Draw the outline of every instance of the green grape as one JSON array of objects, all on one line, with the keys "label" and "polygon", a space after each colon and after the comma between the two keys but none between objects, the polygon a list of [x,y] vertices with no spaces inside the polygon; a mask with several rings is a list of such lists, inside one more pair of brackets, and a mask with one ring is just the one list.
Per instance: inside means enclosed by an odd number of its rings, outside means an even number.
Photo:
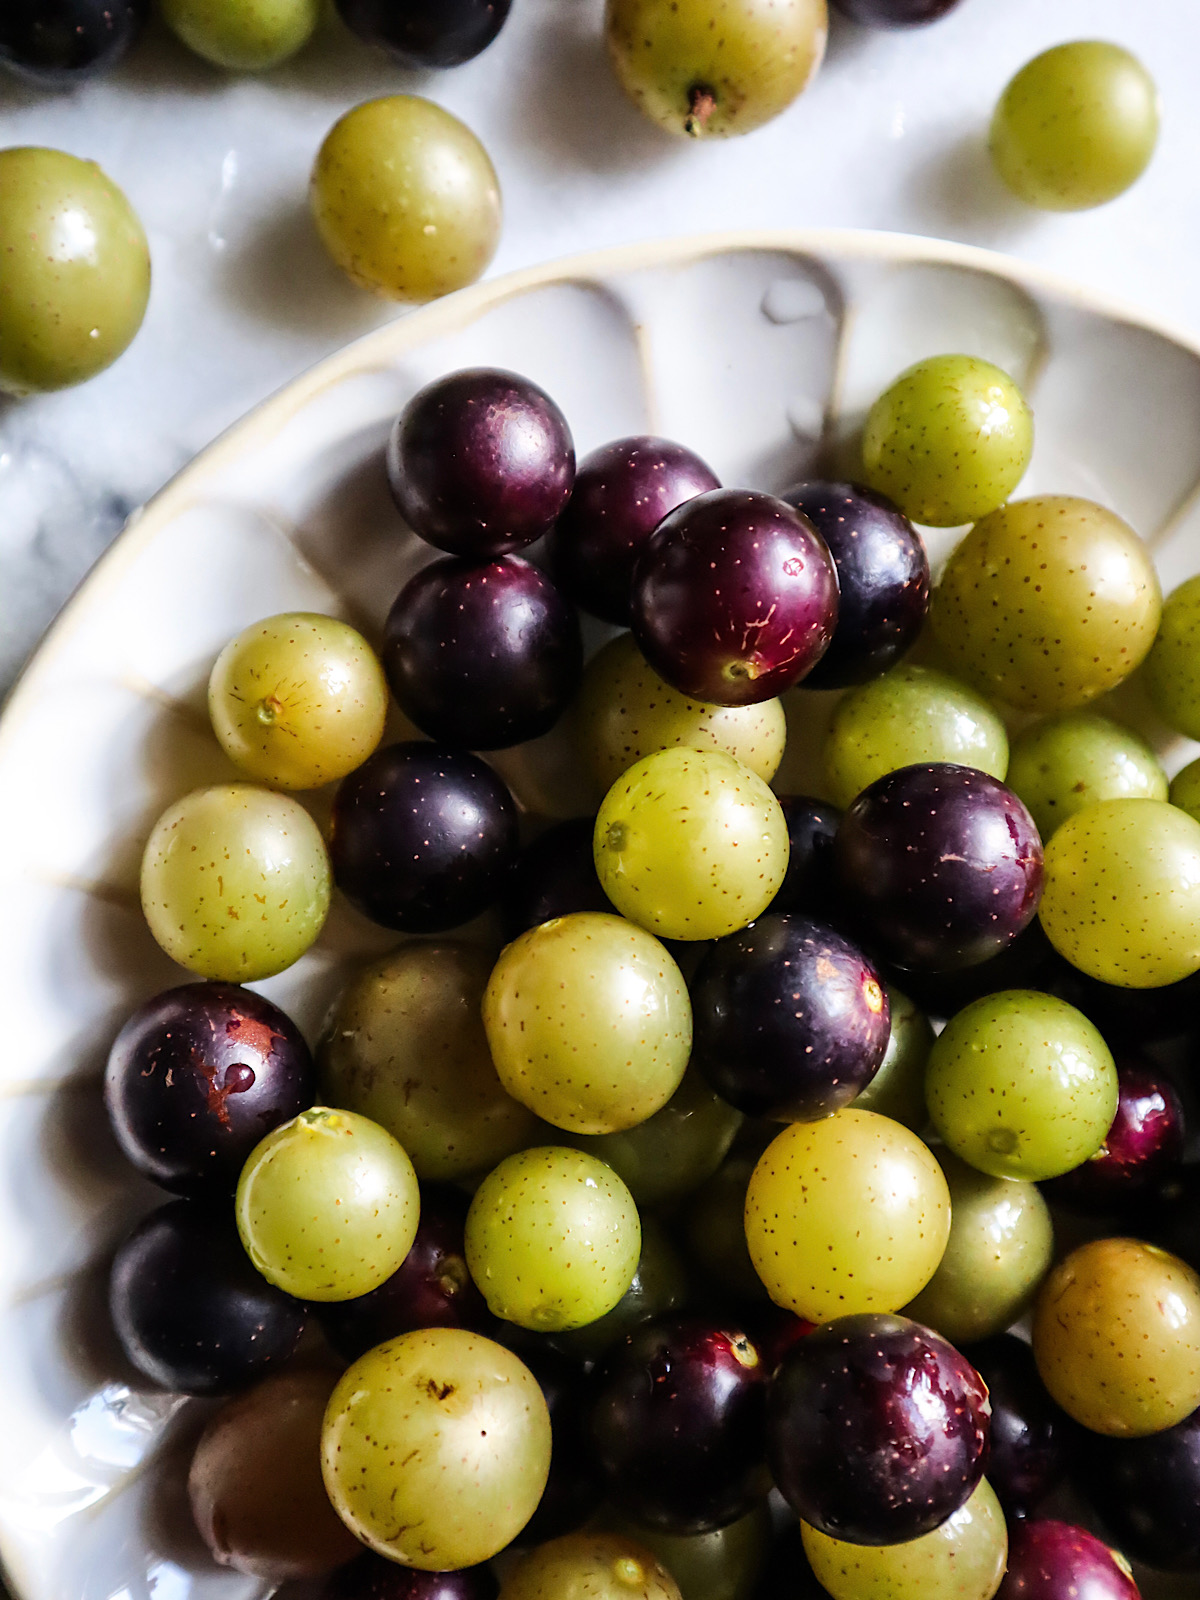
[{"label": "green grape", "polygon": [[614,1344],[642,1322],[684,1310],[688,1304],[690,1288],[687,1272],[663,1227],[652,1215],[641,1218],[641,1248],[636,1270],[627,1290],[613,1309],[587,1326],[557,1334],[555,1342],[560,1349],[582,1361],[596,1361]]},{"label": "green grape", "polygon": [[1103,1435],[1133,1437],[1155,1434],[1180,1422],[1200,1405],[1200,1276],[1176,1256],[1138,1240],[1110,1237],[1081,1245],[1056,1267],[1043,1286],[1034,1314],[1032,1342],[1039,1373],[1052,1398],[1082,1426]]},{"label": "green grape", "polygon": [[404,1147],[422,1181],[455,1181],[490,1169],[506,1156],[535,1142],[538,1118],[506,1092],[494,1067],[480,1011],[492,964],[486,949],[450,940],[412,940],[358,972],[341,992],[329,1017],[317,1054],[323,1095],[328,1103],[363,1114],[387,1129]]},{"label": "green grape", "polygon": [[1158,98],[1153,80],[1135,56],[1113,43],[1086,39],[1057,45],[1029,61],[1009,82],[994,113],[990,137],[991,154],[1002,179],[1019,198],[1047,210],[1072,211],[1097,207],[1121,195],[1142,174],[1154,153],[1159,127]]},{"label": "green grape", "polygon": [[495,1316],[539,1332],[557,1332],[585,1326],[612,1311],[628,1290],[637,1271],[641,1248],[641,1228],[636,1204],[623,1182],[603,1161],[567,1147],[538,1147],[509,1156],[485,1178],[473,1197],[466,1223],[465,1245],[468,1269]]},{"label": "green grape", "polygon": [[843,696],[838,705],[826,736],[823,755],[831,796],[844,809],[873,780],[907,765],[932,762],[951,762],[976,768],[1004,781],[1009,759],[1008,737],[1002,720],[977,692],[942,672],[922,666],[901,664]]},{"label": "green grape", "polygon": [[331,875],[327,853],[316,823],[296,800],[246,783],[195,790],[171,806],[157,821],[146,844],[141,867],[141,905],[155,939],[172,959],[201,977],[245,983],[278,973],[300,958],[320,934],[330,903]]},{"label": "green grape", "polygon": [[275,67],[297,52],[313,34],[320,17],[320,0],[159,0],[164,22],[189,49],[216,66],[238,72],[259,72]]},{"label": "green grape", "polygon": [[1065,713],[1031,725],[1013,740],[1007,782],[1030,812],[1044,842],[1048,840],[1060,823],[1093,801],[1126,798],[1166,800],[1168,781],[1152,749],[1138,736],[1105,717],[1085,712]]},{"label": "green grape", "polygon": [[895,1311],[912,1300],[931,1279],[945,1252],[950,1226],[950,1199],[945,1177],[929,1149],[907,1128],[875,1113],[849,1108],[821,1121],[789,1125],[767,1148],[753,1171],[746,1197],[745,1226],[750,1258],[774,1302],[815,1323],[854,1313]]},{"label": "green grape", "polygon": [[931,1281],[903,1313],[939,1332],[955,1346],[981,1340],[1004,1331],[1025,1312],[1051,1266],[1054,1253],[1054,1234],[1049,1212],[1036,1184],[987,1176],[955,1158],[949,1151],[937,1150],[936,1154],[947,1180],[951,1201],[951,1230],[945,1253]]},{"label": "green grape", "polygon": [[690,1535],[677,1535],[644,1529],[618,1513],[602,1514],[606,1526],[645,1545],[672,1575],[684,1600],[751,1600],[766,1561],[772,1538],[771,1517],[765,1506],[759,1506],[738,1520],[712,1532]]},{"label": "green grape", "polygon": [[776,117],[807,87],[823,58],[829,25],[825,0],[670,0],[606,0],[606,34],[610,59],[619,82],[633,101],[654,123],[672,134],[699,139],[747,133]]},{"label": "green grape", "polygon": [[698,1072],[690,1069],[666,1106],[632,1129],[599,1136],[573,1135],[567,1142],[603,1160],[616,1171],[629,1188],[639,1206],[651,1206],[679,1198],[700,1186],[720,1167],[743,1120],[743,1115],[717,1096]]},{"label": "green grape", "polygon": [[575,913],[536,926],[505,948],[492,973],[483,998],[482,1019],[497,1072],[507,1092],[552,1125],[577,1134],[611,1134],[638,1125],[666,1105],[681,1083],[691,1050],[692,1016],[687,988],[679,968],[659,941],[635,925],[607,913]]},{"label": "green grape", "polygon": [[1046,849],[1043,893],[1039,911],[1044,931],[1060,954],[1088,975],[1118,986],[1144,988],[1170,984],[1200,969],[1200,822],[1176,807],[1160,801],[1109,800],[1096,803],[1075,814],[1057,830]]},{"label": "green grape", "polygon": [[905,995],[888,984],[887,989],[890,1006],[890,1029],[887,1050],[874,1078],[852,1103],[855,1108],[872,1111],[901,1123],[918,1135],[929,1121],[923,1092],[926,1066],[934,1038],[933,1029],[926,1015]]},{"label": "green grape", "polygon": [[370,1548],[398,1563],[428,1571],[455,1570],[490,1560],[519,1534],[537,1507],[549,1475],[552,1431],[546,1403],[536,1379],[516,1356],[493,1341],[459,1329],[440,1328],[400,1335],[368,1352],[344,1373],[327,1406],[322,1439],[322,1465],[326,1489],[342,1521]]},{"label": "green grape", "polygon": [[555,1539],[529,1552],[511,1569],[502,1586],[498,1600],[680,1600],[679,1586],[646,1545],[619,1533],[579,1532]]},{"label": "green grape", "polygon": [[381,665],[359,632],[335,618],[311,613],[287,613],[257,622],[234,638],[219,654],[208,683],[208,706],[214,732],[229,758],[253,779],[276,788],[303,791],[340,779],[362,764],[381,742],[388,703],[388,688]]},{"label": "green grape", "polygon": [[767,908],[786,876],[789,853],[787,824],[780,803],[761,778],[724,752],[669,748],[637,762],[609,790],[597,816],[594,838],[596,868],[604,891],[623,916],[663,937],[687,940],[718,939],[747,925]]},{"label": "green grape", "polygon": [[1171,780],[1169,790],[1169,800],[1172,805],[1183,811],[1200,822],[1200,758],[1188,764]]},{"label": "green grape", "polygon": [[964,1506],[932,1532],[907,1542],[879,1547],[851,1544],[831,1538],[802,1522],[803,1545],[816,1578],[834,1600],[992,1600],[1005,1575],[1008,1551],[1007,1527],[1002,1509],[986,1479],[982,1480]]},{"label": "green grape", "polygon": [[1155,708],[1172,729],[1193,739],[1200,738],[1200,578],[1199,574],[1174,589],[1164,602],[1157,636],[1146,659],[1144,677]]},{"label": "green grape", "polygon": [[1025,472],[1032,451],[1034,419],[1016,383],[999,368],[979,357],[949,354],[926,358],[905,370],[872,406],[864,428],[862,451],[867,485],[894,500],[911,520],[940,528],[977,520],[1002,506]]},{"label": "green grape", "polygon": [[310,199],[316,227],[332,259],[356,284],[388,299],[425,302],[472,283],[483,273],[495,252],[501,225],[501,194],[492,162],[474,134],[450,112],[419,96],[397,95],[365,102],[345,114],[331,129],[318,154],[311,178]]},{"label": "green grape", "polygon": [[258,1271],[272,1283],[300,1300],[338,1301],[356,1298],[380,1286],[404,1261],[416,1237],[420,1204],[418,1180],[406,1152],[388,1132],[362,1115],[316,1106],[274,1129],[251,1152],[239,1178],[235,1203],[236,1221],[243,1245]]},{"label": "green grape", "polygon": [[1134,531],[1113,513],[1089,501],[1071,496],[1041,496],[1011,503],[980,521],[954,550],[932,600],[932,627],[953,669],[993,698],[1030,712],[1050,712],[1077,708],[1118,685],[1142,662],[1153,642],[1161,610],[1160,588],[1150,555]]},{"label": "green grape", "polygon": [[52,149],[19,147],[0,150],[0,260],[4,261],[0,302],[0,390],[17,394],[57,390],[85,381],[110,365],[129,345],[141,326],[150,290],[150,256],[143,227],[124,194],[95,163]]},{"label": "green grape", "polygon": [[757,1158],[736,1154],[727,1160],[717,1173],[690,1198],[682,1220],[683,1242],[698,1274],[738,1300],[762,1300],[767,1295],[763,1283],[755,1269],[748,1249],[745,1222],[746,1193]]}]

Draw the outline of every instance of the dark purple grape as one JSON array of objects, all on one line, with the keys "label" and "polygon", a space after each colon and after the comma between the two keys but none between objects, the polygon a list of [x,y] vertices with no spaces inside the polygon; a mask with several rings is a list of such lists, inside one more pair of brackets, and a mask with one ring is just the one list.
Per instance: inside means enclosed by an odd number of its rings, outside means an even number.
[{"label": "dark purple grape", "polygon": [[538,1544],[578,1529],[599,1507],[604,1494],[599,1466],[588,1435],[591,1388],[582,1366],[552,1348],[527,1344],[516,1351],[537,1379],[547,1404],[552,1427],[552,1452],[549,1479],[536,1513],[518,1537],[521,1545]]},{"label": "dark purple grape", "polygon": [[779,796],[788,828],[790,848],[788,869],[783,883],[768,911],[774,913],[798,912],[820,916],[829,913],[834,889],[833,842],[842,813],[836,806],[806,796]]},{"label": "dark purple grape", "polygon": [[960,0],[833,0],[834,5],[847,17],[866,26],[884,28],[899,28],[922,25],[939,20],[958,4]]},{"label": "dark purple grape", "polygon": [[690,500],[668,515],[649,538],[636,565],[632,594],[632,628],[643,655],[664,680],[683,693],[708,704],[743,705],[770,699],[806,676],[834,636],[838,604],[836,572],[827,548],[808,521],[776,498],[751,491],[715,490]]},{"label": "dark purple grape", "polygon": [[1089,1433],[1078,1437],[1072,1475],[1128,1556],[1151,1567],[1171,1571],[1200,1572],[1200,1410],[1169,1429],[1141,1438],[1113,1438]]},{"label": "dark purple grape", "polygon": [[386,620],[382,657],[388,680],[399,706],[423,732],[446,744],[481,750],[502,748],[534,739],[549,731],[579,686],[583,663],[582,637],[576,612],[542,570],[519,557],[505,556],[485,564],[451,556],[426,565],[403,588]]},{"label": "dark purple grape", "polygon": [[335,0],[336,7],[345,24],[365,42],[384,48],[400,65],[410,68],[446,68],[460,65],[480,54],[496,38],[509,13],[511,0]]},{"label": "dark purple grape", "polygon": [[1011,1528],[1007,1571],[994,1600],[1140,1600],[1139,1591],[1122,1556],[1082,1528],[1059,1521],[1033,1520],[1017,1523]]},{"label": "dark purple grape", "polygon": [[963,1351],[987,1386],[991,1406],[990,1447],[986,1474],[1009,1519],[1028,1516],[1065,1477],[1069,1461],[1070,1423],[1042,1386],[1030,1346],[1012,1335],[1002,1334]]},{"label": "dark purple grape", "polygon": [[308,1047],[294,1023],[274,1005],[251,990],[227,983],[192,983],[164,992],[141,1006],[124,1025],[111,1049],[105,1075],[105,1103],[119,1145],[136,1168],[165,1189],[184,1194],[234,1189],[247,1156],[269,1131],[315,1103],[315,1070]]},{"label": "dark purple grape", "polygon": [[815,689],[841,688],[862,683],[883,673],[907,652],[919,633],[929,608],[930,572],[925,546],[908,518],[888,498],[852,483],[812,481],[799,484],[781,497],[808,518],[827,545],[835,563],[839,585],[838,619],[831,644],[806,678],[804,686]]},{"label": "dark purple grape", "polygon": [[594,818],[566,820],[553,826],[523,849],[507,889],[503,905],[506,934],[511,939],[547,920],[583,911],[611,913],[613,907],[601,887],[595,868],[593,844]]},{"label": "dark purple grape", "polygon": [[769,1375],[773,1375],[794,1345],[813,1331],[816,1325],[782,1308],[771,1304],[758,1313],[751,1313],[748,1319],[755,1343]]},{"label": "dark purple grape", "polygon": [[116,1333],[127,1358],[143,1374],[166,1389],[196,1396],[226,1394],[264,1376],[291,1357],[305,1324],[305,1306],[263,1280],[246,1255],[228,1207],[214,1212],[195,1200],[175,1200],[145,1217],[119,1248],[110,1271],[110,1308]]},{"label": "dark purple grape", "polygon": [[1066,971],[1074,971],[1050,944],[1039,920],[1035,917],[1013,940],[996,954],[973,966],[950,972],[918,972],[888,967],[886,975],[903,988],[921,1009],[934,1016],[947,1019],[975,1000],[1006,989],[1023,988],[1060,995]]},{"label": "dark purple grape", "polygon": [[22,78],[44,87],[64,87],[112,68],[126,53],[141,31],[149,9],[149,0],[2,0],[0,7],[0,62]]},{"label": "dark purple grape", "polygon": [[468,368],[431,383],[411,400],[392,428],[387,451],[388,478],[395,502],[411,529],[428,542],[453,554],[486,560],[524,547],[545,534],[560,515],[571,492],[575,468],[574,448],[567,421],[549,396],[528,380],[508,371]]},{"label": "dark purple grape", "polygon": [[406,1567],[371,1552],[365,1554],[339,1568],[314,1589],[312,1585],[296,1586],[276,1591],[279,1600],[326,1600],[496,1600],[500,1586],[487,1564],[446,1572],[429,1572]]},{"label": "dark purple grape", "polygon": [[886,1052],[890,1028],[889,998],[877,972],[861,951],[830,927],[799,915],[765,915],[743,930],[717,941],[706,954],[691,984],[694,1026],[694,1059],[718,1094],[744,1113],[787,1121],[810,1120],[828,1115],[853,1101],[873,1078]]},{"label": "dark purple grape", "polygon": [[416,933],[441,932],[465,923],[492,905],[503,891],[518,850],[517,812],[507,788],[487,764],[468,752],[420,742],[394,744],[380,750],[340,784],[333,809],[330,851],[336,883],[359,910],[385,927]]},{"label": "dark purple grape", "polygon": [[792,1347],[772,1381],[768,1429],[770,1462],[777,1487],[802,1519],[832,1537],[855,1544],[882,1545],[912,1540],[938,1527],[967,1501],[982,1477],[988,1446],[989,1412],[986,1386],[963,1356],[936,1333],[904,1317],[864,1313],[828,1321]]},{"label": "dark purple grape", "polygon": [[566,594],[592,615],[626,627],[631,622],[631,589],[635,564],[647,540],[665,516],[686,501],[721,486],[718,478],[698,456],[672,441],[646,436],[619,439],[594,450],[580,463],[569,503],[558,522],[554,537],[554,570]]},{"label": "dark purple grape", "polygon": [[610,1351],[597,1373],[590,1433],[611,1500],[648,1528],[676,1534],[704,1533],[724,1526],[747,1513],[766,1494],[769,1484],[765,1466],[766,1367],[752,1341],[730,1324],[693,1317],[655,1321],[635,1330]]},{"label": "dark purple grape", "polygon": [[1155,1183],[1161,1181],[1181,1166],[1185,1139],[1183,1108],[1178,1094],[1162,1069],[1140,1058],[1118,1058],[1119,1101],[1116,1114],[1101,1150],[1078,1168],[1042,1185],[1043,1193],[1051,1202],[1091,1213],[1109,1213],[1125,1209]]},{"label": "dark purple grape", "polygon": [[834,843],[838,877],[869,945],[902,969],[931,972],[950,971],[978,964],[1003,950],[1033,920],[1041,894],[1043,871],[1042,845],[1030,815],[1015,794],[999,781],[978,769],[947,763],[904,767],[873,782],[856,798],[843,817]]}]

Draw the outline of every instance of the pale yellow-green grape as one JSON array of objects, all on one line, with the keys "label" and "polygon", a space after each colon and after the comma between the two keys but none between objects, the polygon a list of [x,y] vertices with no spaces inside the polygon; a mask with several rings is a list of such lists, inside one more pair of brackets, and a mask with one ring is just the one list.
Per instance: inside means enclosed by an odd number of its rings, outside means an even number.
[{"label": "pale yellow-green grape", "polygon": [[320,0],[159,0],[163,19],[186,46],[214,65],[234,71],[259,72],[278,65],[297,52],[312,35],[320,18]]},{"label": "pale yellow-green grape", "polygon": [[1169,726],[1193,739],[1200,738],[1200,574],[1174,589],[1164,602],[1157,636],[1146,660],[1144,675],[1149,692],[1156,709]]},{"label": "pale yellow-green grape", "polygon": [[318,937],[327,915],[331,892],[331,873],[326,849],[315,822],[296,800],[246,783],[195,790],[167,809],[155,824],[145,848],[141,869],[141,905],[155,939],[173,960],[204,978],[246,982],[271,976],[294,963]]},{"label": "pale yellow-green grape", "polygon": [[[656,1530],[643,1530],[638,1524],[618,1513],[602,1512],[602,1520],[617,1532],[643,1543],[671,1574],[678,1585],[682,1600],[751,1600],[768,1555],[772,1537],[771,1517],[765,1506],[759,1506],[740,1519],[714,1531],[693,1535],[674,1535]],[[641,1600],[636,1590],[619,1600]]]},{"label": "pale yellow-green grape", "polygon": [[511,1569],[502,1586],[499,1600],[680,1600],[680,1590],[673,1578],[646,1545],[624,1534],[581,1532],[557,1538],[530,1551]]},{"label": "pale yellow-green grape", "polygon": [[493,165],[474,133],[448,111],[419,96],[398,95],[365,102],[345,114],[329,132],[318,154],[311,178],[310,201],[318,231],[333,260],[356,284],[388,299],[425,302],[474,282],[485,271],[498,243],[501,221],[500,189]]},{"label": "pale yellow-green grape", "polygon": [[825,739],[823,756],[830,792],[836,803],[845,808],[873,780],[912,763],[945,762],[974,767],[1004,781],[1010,751],[1004,723],[990,705],[974,689],[935,669],[905,663],[850,691],[839,702]]},{"label": "pale yellow-green grape", "polygon": [[690,1286],[687,1271],[663,1226],[652,1214],[641,1217],[641,1251],[634,1275],[624,1295],[611,1311],[585,1326],[555,1335],[554,1345],[582,1362],[597,1360],[612,1346],[642,1322],[685,1310],[688,1304]]},{"label": "pale yellow-green grape", "polygon": [[417,1177],[404,1150],[388,1132],[362,1115],[317,1106],[272,1130],[249,1155],[238,1183],[234,1210],[242,1243],[255,1266],[273,1285],[302,1300],[335,1301],[354,1299],[377,1288],[399,1268],[414,1242],[419,1221],[420,1199]]},{"label": "pale yellow-green grape", "polygon": [[327,1406],[322,1439],[322,1466],[326,1489],[340,1517],[366,1545],[396,1562],[427,1571],[453,1570],[487,1561],[512,1542],[532,1516],[544,1491],[550,1467],[551,1431],[547,1405],[536,1379],[514,1354],[489,1339],[458,1329],[441,1328],[406,1334],[378,1346],[356,1361],[342,1377]]},{"label": "pale yellow-green grape", "polygon": [[1154,152],[1159,130],[1158,97],[1154,82],[1140,62],[1120,46],[1105,41],[1087,40],[1060,44],[1033,58],[1008,82],[991,122],[990,149],[998,171],[1010,189],[1029,204],[1050,210],[1073,211],[1102,205],[1124,192],[1143,173]]},{"label": "pale yellow-green grape", "polygon": [[1200,759],[1193,761],[1186,766],[1171,780],[1169,790],[1169,800],[1172,805],[1184,811],[1200,822]]},{"label": "pale yellow-green grape", "polygon": [[473,1198],[466,1222],[465,1245],[468,1268],[495,1316],[539,1332],[558,1332],[586,1326],[613,1310],[629,1288],[637,1269],[641,1248],[640,1220],[634,1198],[616,1173],[599,1159],[567,1147],[539,1147],[508,1156],[481,1184]]},{"label": "pale yellow-green grape", "polygon": [[1070,815],[1094,801],[1129,798],[1167,800],[1167,779],[1152,749],[1138,736],[1110,719],[1088,712],[1068,712],[1033,724],[1021,732],[1012,742],[1007,782],[1030,811],[1044,843]]},{"label": "pale yellow-green grape", "polygon": [[1200,969],[1200,823],[1177,807],[1158,801],[1115,800],[1098,802],[1075,814],[1057,830],[1046,849],[1044,887],[1039,914],[1048,939],[1065,958],[1088,975],[1119,986],[1142,988],[1170,984]]},{"label": "pale yellow-green grape", "polygon": [[897,1121],[919,1134],[928,1122],[924,1093],[925,1070],[935,1036],[928,1017],[905,995],[888,984],[887,989],[890,1008],[890,1033],[885,1055],[874,1077],[852,1104],[857,1109],[873,1111]]},{"label": "pale yellow-green grape", "polygon": [[150,289],[150,258],[145,232],[125,195],[96,164],[54,149],[19,147],[0,150],[0,390],[18,394],[57,390],[85,381],[111,364],[128,347],[142,324]]},{"label": "pale yellow-green grape", "polygon": [[768,1147],[754,1169],[746,1196],[745,1229],[751,1260],[774,1302],[815,1323],[858,1312],[891,1312],[909,1303],[931,1279],[942,1258],[950,1230],[950,1199],[945,1177],[929,1149],[906,1127],[876,1113],[849,1108],[823,1120],[789,1125]]}]

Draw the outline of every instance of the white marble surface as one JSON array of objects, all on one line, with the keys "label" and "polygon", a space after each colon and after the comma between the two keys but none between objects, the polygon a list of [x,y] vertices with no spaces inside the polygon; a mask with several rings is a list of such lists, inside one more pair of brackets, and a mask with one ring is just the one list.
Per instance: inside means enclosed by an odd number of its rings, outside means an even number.
[{"label": "white marble surface", "polygon": [[[225,426],[322,355],[397,313],[346,284],[324,258],[304,209],[308,168],[326,130],[347,107],[379,93],[417,89],[453,109],[481,135],[499,170],[506,203],[505,231],[492,274],[592,246],[681,233],[760,225],[835,225],[904,230],[1008,250],[1132,301],[1200,336],[1196,168],[1200,150],[1200,100],[1193,91],[1200,11],[1186,0],[967,0],[936,26],[903,33],[866,32],[835,18],[827,62],[811,90],[776,122],[748,137],[702,146],[679,145],[642,120],[611,81],[601,39],[602,0],[518,0],[498,42],[478,60],[447,74],[406,75],[349,37],[333,17],[296,61],[260,79],[236,79],[207,68],[155,28],[115,75],[64,94],[40,94],[8,79],[0,80],[0,144],[48,144],[99,160],[139,209],[151,241],[155,279],[147,321],[134,346],[111,371],[74,392],[0,404],[0,689],[6,686],[60,604],[134,508]],[[988,168],[983,140],[993,103],[1012,72],[1041,48],[1072,37],[1110,37],[1139,53],[1159,82],[1165,114],[1162,141],[1151,170],[1125,198],[1094,212],[1065,217],[1035,213],[1007,197]]]}]

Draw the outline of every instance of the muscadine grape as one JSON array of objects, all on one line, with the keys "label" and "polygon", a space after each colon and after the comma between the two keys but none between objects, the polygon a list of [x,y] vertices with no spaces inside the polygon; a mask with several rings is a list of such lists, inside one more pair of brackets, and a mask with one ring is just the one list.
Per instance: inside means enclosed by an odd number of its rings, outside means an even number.
[{"label": "muscadine grape", "polygon": [[935,1036],[928,1017],[905,995],[891,985],[886,985],[890,1018],[888,1041],[884,1056],[873,1078],[852,1103],[858,1109],[873,1111],[897,1121],[919,1135],[928,1121],[924,1092],[925,1069]]},{"label": "muscadine grape", "polygon": [[583,911],[611,913],[611,903],[601,888],[595,867],[593,848],[594,818],[570,818],[547,829],[523,849],[510,876],[502,907],[506,932],[510,940],[552,918]]},{"label": "muscadine grape", "polygon": [[1085,712],[1067,712],[1033,724],[1018,734],[1011,745],[1007,783],[1027,807],[1045,843],[1059,825],[1081,808],[1096,801],[1127,798],[1167,800],[1167,779],[1152,749],[1136,734],[1105,717]]},{"label": "muscadine grape", "polygon": [[690,1197],[683,1218],[683,1240],[690,1262],[706,1281],[739,1302],[759,1302],[766,1299],[765,1288],[754,1267],[748,1250],[745,1217],[747,1188],[756,1162],[752,1156],[734,1153],[711,1179]]},{"label": "muscadine grape", "polygon": [[650,1213],[641,1217],[641,1250],[636,1270],[627,1290],[612,1310],[588,1325],[555,1335],[554,1346],[574,1359],[593,1363],[642,1323],[673,1315],[685,1310],[691,1297],[689,1275],[662,1223]]},{"label": "muscadine grape", "polygon": [[25,79],[41,86],[64,87],[96,74],[107,72],[122,58],[141,33],[148,10],[148,0],[8,0],[0,20],[0,63]]},{"label": "muscadine grape", "polygon": [[[988,1386],[991,1409],[990,1445],[987,1469],[989,1482],[1011,1519],[1029,1516],[1066,1475],[1074,1427],[1047,1394],[1039,1378],[1031,1347],[1026,1341],[1006,1332],[963,1351]],[[1095,1454],[1096,1438],[1088,1442],[1089,1455]]]},{"label": "muscadine grape", "polygon": [[1156,637],[1145,662],[1144,677],[1153,703],[1160,716],[1176,731],[1194,739],[1200,738],[1200,579],[1200,575],[1189,579],[1172,591],[1165,599]]},{"label": "muscadine grape", "polygon": [[1125,1557],[1083,1528],[1052,1519],[1037,1519],[1019,1523],[1012,1531],[1007,1571],[996,1600],[1073,1600],[1084,1595],[1089,1600],[1142,1600]]},{"label": "muscadine grape", "polygon": [[1075,1453],[1072,1475],[1130,1557],[1158,1570],[1200,1573],[1200,1525],[1195,1512],[1200,1499],[1200,1411],[1196,1411],[1175,1426],[1142,1438],[1103,1438],[1091,1435]]},{"label": "muscadine grape", "polygon": [[767,909],[771,912],[786,913],[799,912],[819,917],[827,911],[834,889],[833,842],[842,813],[839,808],[805,795],[779,795],[789,837],[789,854],[787,872],[782,885]]},{"label": "muscadine grape", "polygon": [[522,1558],[506,1577],[499,1600],[563,1600],[569,1596],[598,1600],[681,1600],[680,1589],[669,1572],[645,1546],[622,1534],[587,1532],[568,1535],[542,1545]]},{"label": "muscadine grape", "polygon": [[257,72],[272,69],[296,53],[311,38],[320,17],[320,0],[161,0],[161,13],[168,26],[186,46],[212,64],[235,72]]},{"label": "muscadine grape", "polygon": [[474,58],[491,44],[506,21],[510,8],[510,0],[336,0],[337,11],[349,28],[363,40],[386,50],[401,66],[409,68],[452,68]]},{"label": "muscadine grape", "polygon": [[1171,780],[1168,795],[1170,803],[1200,821],[1200,758],[1188,764]]},{"label": "muscadine grape", "polygon": [[940,19],[958,4],[960,0],[834,0],[836,7],[847,16],[868,27],[895,28],[924,25]]}]

